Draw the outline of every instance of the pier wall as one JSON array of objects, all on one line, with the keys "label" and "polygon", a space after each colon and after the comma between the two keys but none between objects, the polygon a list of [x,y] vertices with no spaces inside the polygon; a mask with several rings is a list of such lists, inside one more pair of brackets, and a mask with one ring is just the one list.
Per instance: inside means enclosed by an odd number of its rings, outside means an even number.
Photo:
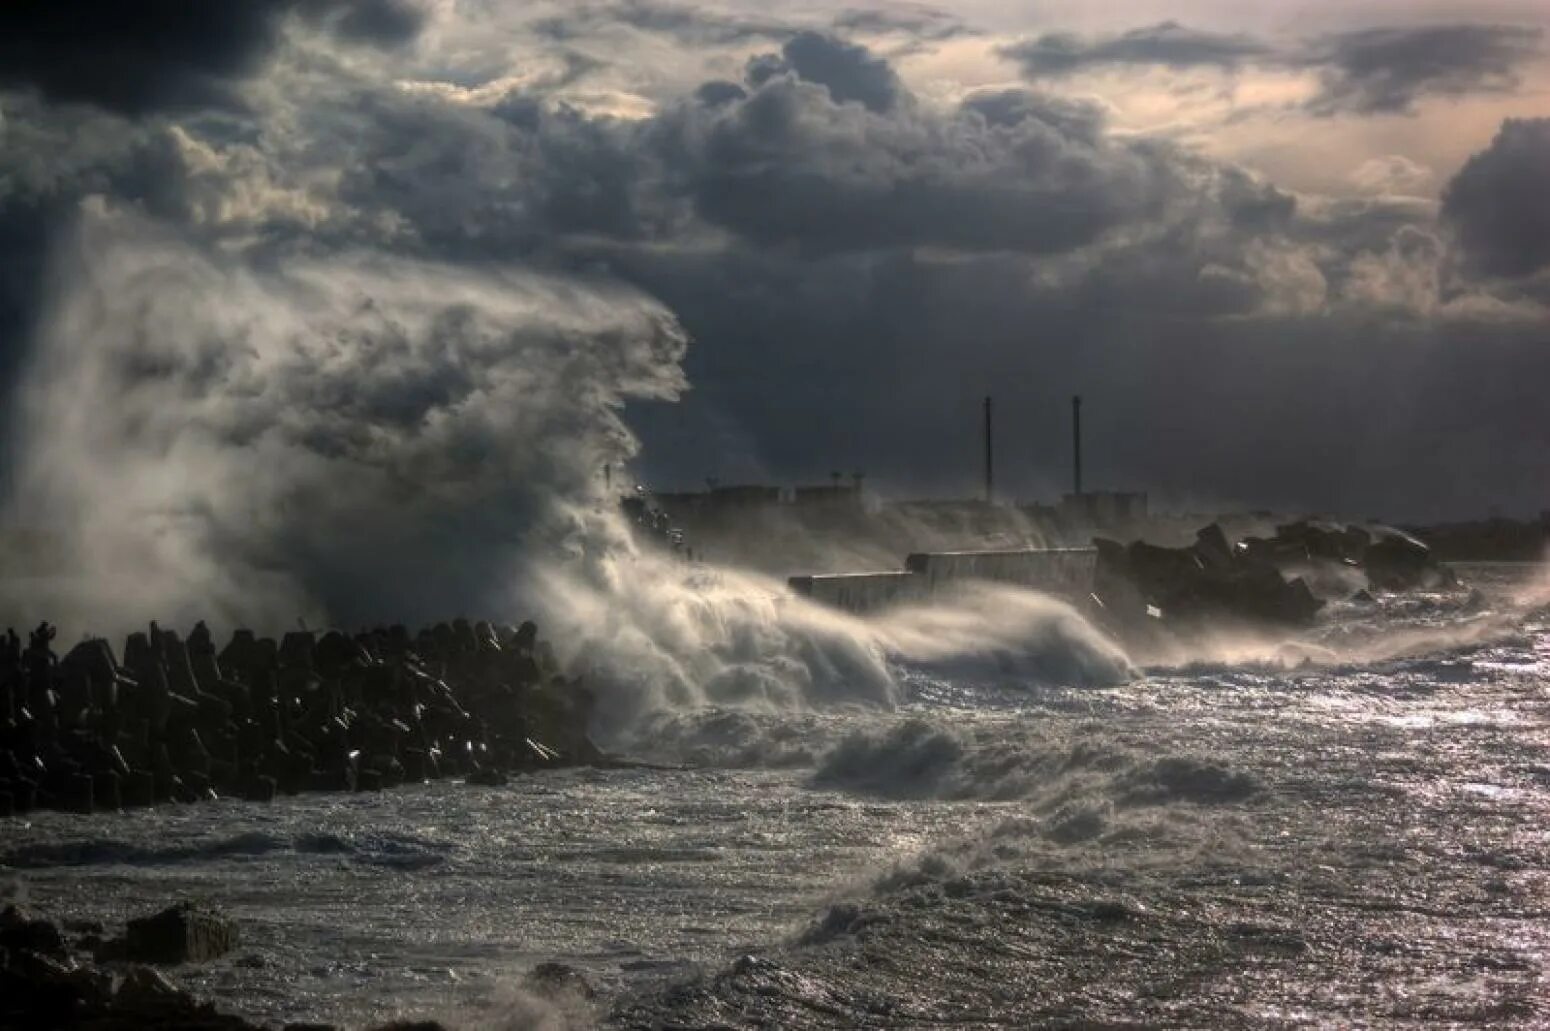
[{"label": "pier wall", "polygon": [[1085,599],[1092,591],[1097,562],[1096,548],[1074,548],[1070,549],[1032,549],[919,553],[908,556],[905,569],[923,580],[926,590],[931,591],[951,581],[976,580],[1012,584],[1072,600]]},{"label": "pier wall", "polygon": [[924,585],[919,578],[908,572],[888,572],[793,576],[787,581],[794,591],[817,602],[849,612],[866,612],[924,597]]},{"label": "pier wall", "polygon": [[869,612],[892,605],[923,599],[954,582],[983,581],[1008,584],[1046,593],[1073,602],[1084,602],[1092,591],[1097,561],[1096,549],[1054,549],[918,553],[907,556],[905,571],[794,576],[788,582],[793,591],[820,603],[851,612]]}]

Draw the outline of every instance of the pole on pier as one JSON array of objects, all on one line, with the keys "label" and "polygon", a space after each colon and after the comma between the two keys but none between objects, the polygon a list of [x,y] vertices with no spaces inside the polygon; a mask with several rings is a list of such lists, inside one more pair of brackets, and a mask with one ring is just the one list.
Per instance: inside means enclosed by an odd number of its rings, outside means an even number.
[{"label": "pole on pier", "polygon": [[1074,495],[1079,496],[1083,494],[1082,472],[1081,397],[1077,395],[1072,397],[1073,462],[1073,469]]},{"label": "pole on pier", "polygon": [[992,398],[987,395],[984,400],[984,489],[985,501],[988,505],[993,500],[994,478],[993,455],[993,429]]}]

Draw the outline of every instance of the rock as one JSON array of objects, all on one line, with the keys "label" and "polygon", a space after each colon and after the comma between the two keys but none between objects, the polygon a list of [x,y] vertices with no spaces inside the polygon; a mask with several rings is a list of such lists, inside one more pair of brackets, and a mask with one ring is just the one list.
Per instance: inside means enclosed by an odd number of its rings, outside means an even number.
[{"label": "rock", "polygon": [[98,811],[110,812],[119,811],[122,807],[121,779],[118,773],[111,770],[96,774],[93,778],[93,806]]},{"label": "rock", "polygon": [[0,947],[15,951],[26,951],[48,955],[63,955],[65,950],[63,938],[58,928],[47,920],[36,918],[27,912],[14,905],[9,905],[0,915]]},{"label": "rock", "polygon": [[31,1027],[49,1027],[70,1026],[80,1012],[105,1005],[111,993],[112,978],[102,973],[76,964],[67,958],[58,959],[31,952],[13,952],[0,977],[0,1026]]},{"label": "rock", "polygon": [[589,1000],[596,999],[596,990],[582,972],[571,966],[556,962],[545,962],[534,967],[524,979],[525,986],[535,994],[548,998],[570,995]]},{"label": "rock", "polygon": [[239,936],[235,921],[214,909],[184,902],[154,915],[129,921],[124,946],[124,954],[135,962],[164,964],[198,963],[224,955],[237,945]]},{"label": "rock", "polygon": [[54,795],[52,807],[60,811],[90,816],[94,809],[93,777],[82,774],[64,774],[51,784]]},{"label": "rock", "polygon": [[1429,550],[1419,542],[1395,531],[1385,534],[1366,548],[1363,558],[1363,565],[1372,586],[1380,590],[1405,591],[1428,585],[1437,579]]},{"label": "rock", "polygon": [[156,789],[154,775],[149,772],[137,770],[122,778],[119,786],[122,804],[127,808],[149,807],[156,803]]},{"label": "rock", "polygon": [[114,994],[115,1005],[121,1008],[141,1008],[165,1003],[169,1001],[187,998],[186,994],[160,972],[147,966],[137,965],[126,971]]},{"label": "rock", "polygon": [[400,1019],[374,1027],[370,1031],[451,1031],[447,1027],[438,1021],[432,1020],[414,1020]]},{"label": "rock", "polygon": [[272,802],[278,789],[277,781],[274,777],[266,776],[254,776],[245,782],[240,793],[244,800],[254,802]]},{"label": "rock", "polygon": [[1218,524],[1214,523],[1197,531],[1197,540],[1193,549],[1207,567],[1214,569],[1231,569],[1235,563],[1231,547],[1224,532]]},{"label": "rock", "polygon": [[469,772],[466,778],[467,784],[494,787],[503,787],[509,783],[509,779],[504,772],[491,768],[478,768]]}]

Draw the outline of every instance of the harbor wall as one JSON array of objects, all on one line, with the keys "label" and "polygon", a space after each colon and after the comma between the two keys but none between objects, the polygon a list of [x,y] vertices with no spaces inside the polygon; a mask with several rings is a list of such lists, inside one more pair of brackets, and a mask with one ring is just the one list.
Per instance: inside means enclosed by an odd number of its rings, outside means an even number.
[{"label": "harbor wall", "polygon": [[794,591],[817,602],[850,612],[866,612],[917,599],[924,595],[924,583],[908,571],[793,576],[787,581]]},{"label": "harbor wall", "polygon": [[1032,549],[919,553],[908,556],[905,569],[923,580],[925,590],[930,591],[952,581],[975,580],[1010,584],[1035,590],[1071,600],[1084,600],[1092,591],[1097,562],[1097,550],[1090,548]]},{"label": "harbor wall", "polygon": [[1073,602],[1082,602],[1092,593],[1098,553],[1092,548],[915,553],[907,557],[904,571],[793,576],[787,581],[794,592],[821,603],[850,612],[864,612],[926,598],[950,583],[969,581],[983,581],[1008,584],[1046,593]]}]

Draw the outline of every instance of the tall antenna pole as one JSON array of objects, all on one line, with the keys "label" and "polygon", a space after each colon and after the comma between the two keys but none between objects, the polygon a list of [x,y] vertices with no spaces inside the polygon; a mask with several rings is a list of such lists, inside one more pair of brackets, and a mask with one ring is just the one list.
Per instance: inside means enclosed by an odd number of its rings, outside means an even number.
[{"label": "tall antenna pole", "polygon": [[985,501],[988,505],[993,500],[994,480],[993,453],[993,431],[992,398],[987,395],[984,400],[984,489]]},{"label": "tall antenna pole", "polygon": [[1072,397],[1073,460],[1074,495],[1079,496],[1083,494],[1082,472],[1081,397],[1077,395]]}]

